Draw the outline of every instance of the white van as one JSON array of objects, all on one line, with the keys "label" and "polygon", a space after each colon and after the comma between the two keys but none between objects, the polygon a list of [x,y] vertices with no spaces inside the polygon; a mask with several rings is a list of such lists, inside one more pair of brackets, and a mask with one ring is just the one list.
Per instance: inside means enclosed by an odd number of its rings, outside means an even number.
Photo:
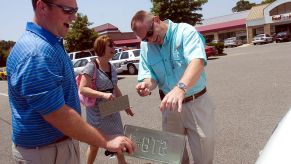
[{"label": "white van", "polygon": [[75,63],[76,59],[84,58],[92,56],[96,56],[94,50],[82,50],[84,51],[80,51],[72,52],[68,53],[69,56],[72,61],[73,65]]}]

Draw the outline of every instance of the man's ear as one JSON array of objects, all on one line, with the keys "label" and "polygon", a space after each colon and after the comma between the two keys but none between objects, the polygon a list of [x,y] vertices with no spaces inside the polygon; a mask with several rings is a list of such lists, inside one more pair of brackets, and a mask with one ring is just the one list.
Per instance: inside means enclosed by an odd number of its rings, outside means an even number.
[{"label": "man's ear", "polygon": [[44,4],[45,3],[40,0],[38,0],[36,4],[36,7],[37,11],[41,12],[39,13],[44,13],[47,9],[46,5]]}]

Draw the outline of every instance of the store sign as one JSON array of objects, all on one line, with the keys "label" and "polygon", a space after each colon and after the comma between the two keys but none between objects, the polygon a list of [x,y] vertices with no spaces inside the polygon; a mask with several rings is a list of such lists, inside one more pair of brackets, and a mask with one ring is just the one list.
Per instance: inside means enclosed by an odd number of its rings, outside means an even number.
[{"label": "store sign", "polygon": [[288,14],[284,14],[276,15],[272,16],[272,21],[282,21],[291,19],[291,13],[286,13]]}]

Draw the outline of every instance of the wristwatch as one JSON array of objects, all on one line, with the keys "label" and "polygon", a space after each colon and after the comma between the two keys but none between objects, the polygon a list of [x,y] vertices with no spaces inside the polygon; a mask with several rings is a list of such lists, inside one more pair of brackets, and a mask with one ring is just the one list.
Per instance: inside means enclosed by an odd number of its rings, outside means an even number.
[{"label": "wristwatch", "polygon": [[181,89],[186,93],[187,92],[187,88],[186,84],[185,84],[181,82],[180,81],[177,85],[177,87]]}]

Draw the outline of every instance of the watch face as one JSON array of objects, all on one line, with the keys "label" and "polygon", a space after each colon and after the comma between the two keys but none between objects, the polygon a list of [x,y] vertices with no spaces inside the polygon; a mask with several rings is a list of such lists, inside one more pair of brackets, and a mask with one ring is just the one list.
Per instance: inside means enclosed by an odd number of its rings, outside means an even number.
[{"label": "watch face", "polygon": [[184,90],[186,90],[186,85],[183,83],[178,83],[178,87]]}]

